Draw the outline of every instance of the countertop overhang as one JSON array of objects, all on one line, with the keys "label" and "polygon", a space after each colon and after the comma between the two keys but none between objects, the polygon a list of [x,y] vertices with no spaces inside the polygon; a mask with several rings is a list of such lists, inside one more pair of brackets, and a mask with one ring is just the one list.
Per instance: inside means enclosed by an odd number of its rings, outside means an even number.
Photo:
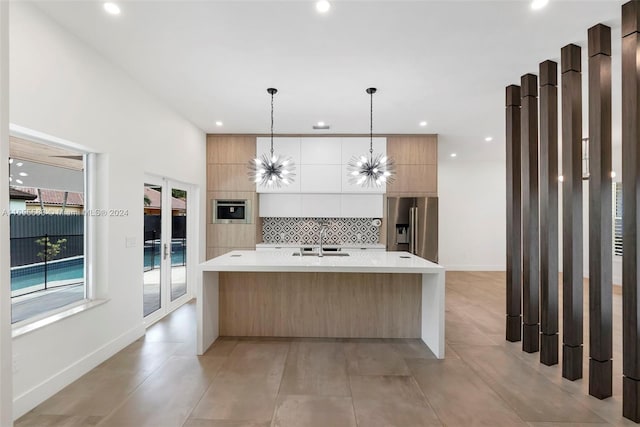
[{"label": "countertop overhang", "polygon": [[407,252],[385,252],[371,251],[353,252],[346,256],[294,256],[295,250],[265,251],[236,250],[207,261],[199,265],[200,271],[204,272],[208,271],[259,272],[340,272],[363,273],[412,273],[416,274],[433,273],[444,273],[443,267]]}]

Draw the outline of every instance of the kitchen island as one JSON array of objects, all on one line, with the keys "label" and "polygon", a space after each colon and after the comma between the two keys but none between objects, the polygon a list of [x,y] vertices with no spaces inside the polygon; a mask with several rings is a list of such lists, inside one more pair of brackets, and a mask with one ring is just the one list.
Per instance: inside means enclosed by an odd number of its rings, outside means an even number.
[{"label": "kitchen island", "polygon": [[272,336],[358,338],[421,338],[437,358],[444,358],[444,333],[445,271],[443,267],[406,252],[384,252],[366,251],[320,257],[284,250],[280,251],[233,251],[200,264],[200,282],[197,288],[197,352],[202,355],[219,336]]}]

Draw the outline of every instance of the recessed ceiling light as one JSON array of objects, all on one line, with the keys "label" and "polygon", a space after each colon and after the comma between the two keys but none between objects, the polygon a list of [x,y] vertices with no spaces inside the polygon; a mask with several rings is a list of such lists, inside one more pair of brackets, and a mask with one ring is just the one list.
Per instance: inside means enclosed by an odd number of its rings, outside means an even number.
[{"label": "recessed ceiling light", "polygon": [[450,157],[454,158],[457,157],[457,153],[452,153],[451,152]]},{"label": "recessed ceiling light", "polygon": [[119,15],[121,11],[119,6],[116,4],[112,2],[107,2],[103,4],[104,10],[108,13],[112,15]]},{"label": "recessed ceiling light", "polygon": [[15,182],[19,184],[23,184],[23,181],[19,179],[16,179]]},{"label": "recessed ceiling light", "polygon": [[19,175],[23,177],[29,176],[28,175],[28,173],[24,172],[20,172]]},{"label": "recessed ceiling light", "polygon": [[18,162],[17,161],[16,166],[19,167],[23,166],[23,163],[22,162]]},{"label": "recessed ceiling light", "polygon": [[616,173],[615,171],[611,171],[611,178],[615,178],[616,177]]},{"label": "recessed ceiling light", "polygon": [[318,121],[317,124],[318,127],[323,127],[325,126],[325,122],[321,121]]},{"label": "recessed ceiling light", "polygon": [[12,164],[14,160],[13,158],[9,158],[9,164]]},{"label": "recessed ceiling light", "polygon": [[531,3],[531,9],[534,10],[539,10],[545,7],[549,2],[549,0],[533,0]]},{"label": "recessed ceiling light", "polygon": [[490,136],[486,136],[484,140],[487,142],[491,142],[493,139],[494,138]]},{"label": "recessed ceiling light", "polygon": [[427,122],[425,121],[421,121],[420,123],[419,121],[419,126],[423,127],[427,126]]},{"label": "recessed ceiling light", "polygon": [[325,13],[329,11],[331,7],[331,5],[329,1],[325,0],[320,0],[316,2],[316,7],[317,11],[321,13]]},{"label": "recessed ceiling light", "polygon": [[222,126],[223,126],[223,122],[221,121],[217,121],[216,120],[215,125],[219,127]]},{"label": "recessed ceiling light", "polygon": [[564,177],[563,175],[559,175],[558,177],[558,181],[560,182],[564,182]]}]

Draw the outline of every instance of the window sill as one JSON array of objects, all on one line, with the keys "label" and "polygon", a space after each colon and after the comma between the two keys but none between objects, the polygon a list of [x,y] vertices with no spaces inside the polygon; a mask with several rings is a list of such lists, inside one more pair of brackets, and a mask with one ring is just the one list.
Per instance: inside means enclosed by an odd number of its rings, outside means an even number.
[{"label": "window sill", "polygon": [[66,306],[58,310],[45,313],[40,316],[22,321],[12,325],[12,338],[16,338],[42,328],[64,319],[75,315],[101,305],[109,301],[108,299],[96,299],[94,300],[84,300],[70,306]]}]

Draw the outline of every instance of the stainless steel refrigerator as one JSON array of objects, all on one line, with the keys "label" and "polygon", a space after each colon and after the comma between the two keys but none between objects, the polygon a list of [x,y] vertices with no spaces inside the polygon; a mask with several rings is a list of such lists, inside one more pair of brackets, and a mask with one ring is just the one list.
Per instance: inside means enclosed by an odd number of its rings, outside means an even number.
[{"label": "stainless steel refrigerator", "polygon": [[387,202],[388,215],[387,220],[387,251],[407,251],[433,262],[438,262],[438,197],[388,197]]}]

